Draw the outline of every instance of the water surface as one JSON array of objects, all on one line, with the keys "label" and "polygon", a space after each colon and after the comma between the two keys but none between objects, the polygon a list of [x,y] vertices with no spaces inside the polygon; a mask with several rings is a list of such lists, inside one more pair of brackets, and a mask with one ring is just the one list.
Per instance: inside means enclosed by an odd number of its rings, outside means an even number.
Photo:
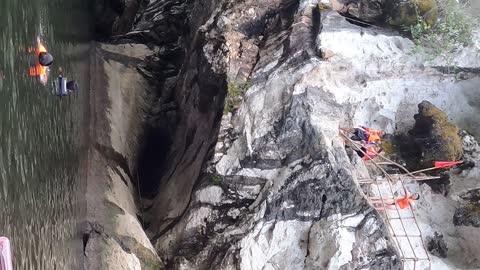
[{"label": "water surface", "polygon": [[[87,121],[87,101],[89,53],[88,39],[90,30],[87,1],[73,0],[0,0],[0,199],[0,234],[9,237],[12,243],[15,269],[70,269],[79,268],[82,244],[78,239],[79,230],[78,225],[82,215],[82,194],[84,183],[79,166],[84,155]],[[38,36],[56,59],[51,67],[50,79],[46,86],[28,74],[28,47],[35,46]],[[78,80],[80,87],[79,92],[69,97],[60,99],[51,94],[51,80],[60,74],[60,68],[66,77]]]}]

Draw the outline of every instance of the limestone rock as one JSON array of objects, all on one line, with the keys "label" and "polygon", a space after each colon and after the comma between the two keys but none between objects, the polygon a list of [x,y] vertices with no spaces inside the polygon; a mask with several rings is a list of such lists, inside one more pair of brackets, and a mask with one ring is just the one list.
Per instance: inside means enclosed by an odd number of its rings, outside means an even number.
[{"label": "limestone rock", "polygon": [[[425,65],[422,59],[411,53],[413,42],[388,29],[364,28],[350,23],[336,12],[319,9],[315,0],[285,1],[273,0],[218,1],[214,0],[194,1],[152,0],[145,3],[128,38],[149,42],[160,47],[150,58],[145,74],[157,80],[159,92],[147,125],[163,136],[153,137],[154,142],[166,147],[151,149],[151,153],[164,158],[151,160],[151,174],[143,175],[152,194],[145,217],[149,235],[162,261],[171,269],[265,269],[278,267],[284,269],[396,269],[401,267],[393,243],[388,239],[383,221],[370,207],[355,180],[367,174],[364,164],[348,156],[338,132],[338,125],[367,125],[393,132],[397,126],[402,130],[410,129],[417,104],[423,100],[432,100],[455,117],[457,122],[476,114],[478,107],[470,102],[477,92],[475,77],[458,84],[454,76]],[[239,102],[237,110],[221,116],[228,80],[248,81],[250,85]],[[136,208],[110,199],[113,217],[122,222],[133,222]],[[123,137],[126,125],[111,133],[116,151],[123,155],[136,145]],[[365,20],[372,20],[378,13],[351,6],[351,16],[364,12]],[[462,247],[471,255],[475,252],[475,240],[467,239]],[[124,244],[135,247],[129,240],[115,235]],[[453,89],[458,97],[454,100],[450,99]],[[473,64],[478,57],[471,54],[470,60]],[[147,249],[144,236],[138,238]],[[140,221],[131,230],[136,234]],[[369,5],[369,1],[349,1]],[[120,114],[119,105],[111,111]],[[123,178],[114,176],[115,184]],[[140,252],[131,252],[140,259]]]}]

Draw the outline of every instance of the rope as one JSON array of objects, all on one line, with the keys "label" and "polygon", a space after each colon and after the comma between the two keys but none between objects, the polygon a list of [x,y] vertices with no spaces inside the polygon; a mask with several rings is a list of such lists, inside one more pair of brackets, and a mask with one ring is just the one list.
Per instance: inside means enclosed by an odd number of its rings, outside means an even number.
[{"label": "rope", "polygon": [[141,220],[143,230],[144,228],[145,230],[144,217],[144,211],[143,213],[144,208],[142,200],[140,187],[138,171],[137,169],[136,174],[136,180],[137,184],[138,198],[140,206]]},{"label": "rope", "polygon": [[[393,179],[374,159],[369,156],[352,140],[347,136],[341,132],[339,133],[352,144],[357,150],[362,153],[379,169],[380,169],[385,176],[389,181],[386,181],[392,194],[394,193],[392,185]],[[385,213],[387,222],[392,229],[393,237],[396,241],[403,258],[405,258],[403,251],[399,243],[399,241],[391,224],[387,209],[381,193],[377,179],[375,179],[376,184],[382,204],[385,210],[384,213]],[[416,268],[416,264],[419,259],[416,253],[406,229],[398,208],[397,204],[394,204],[395,210],[396,211],[409,245],[412,251],[415,258],[414,260],[414,269]],[[431,260],[429,256],[424,242],[423,241],[423,236],[419,226],[412,208],[409,207],[414,223],[418,230],[421,243],[426,255],[428,262],[428,269],[431,269]],[[411,174],[407,169],[400,165],[382,156],[386,160],[387,160],[391,163],[395,164],[402,168],[406,171],[411,175]],[[405,191],[407,191],[402,178],[400,178],[400,182]],[[416,177],[412,175],[414,178]]]}]

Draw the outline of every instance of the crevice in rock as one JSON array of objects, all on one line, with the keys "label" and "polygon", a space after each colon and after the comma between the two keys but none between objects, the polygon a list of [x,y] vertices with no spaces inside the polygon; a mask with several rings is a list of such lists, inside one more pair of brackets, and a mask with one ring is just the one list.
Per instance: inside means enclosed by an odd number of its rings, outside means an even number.
[{"label": "crevice in rock", "polygon": [[86,254],[86,249],[88,242],[90,238],[90,234],[91,232],[87,233],[83,233],[82,239],[83,245],[83,252],[85,256]]},{"label": "crevice in rock", "polygon": [[159,165],[164,163],[166,156],[165,154],[168,150],[168,146],[172,141],[171,137],[160,129],[149,128],[144,132],[146,133],[143,150],[139,156],[138,171],[140,182],[140,191],[143,198],[152,198],[157,194],[158,180],[162,172],[162,167]]},{"label": "crevice in rock", "polygon": [[313,225],[312,223],[309,227],[307,234],[307,240],[305,244],[306,246],[306,252],[304,262],[304,267],[307,268],[307,262],[308,258],[310,255],[310,236]]},{"label": "crevice in rock", "polygon": [[458,74],[462,75],[466,77],[465,79],[468,79],[468,76],[478,77],[480,74],[480,68],[458,67],[460,66],[433,66],[433,68],[440,72],[444,74]]},{"label": "crevice in rock", "polygon": [[133,180],[132,175],[126,159],[123,155],[118,152],[111,147],[103,145],[99,143],[95,143],[94,148],[108,161],[112,168],[114,168],[118,166],[123,169],[124,172]]},{"label": "crevice in rock", "polygon": [[321,16],[321,12],[319,7],[318,5],[312,8],[312,23],[313,21],[312,30],[312,37],[314,48],[316,52],[317,56],[321,58],[322,54],[319,48],[318,40],[317,38],[322,29]]}]

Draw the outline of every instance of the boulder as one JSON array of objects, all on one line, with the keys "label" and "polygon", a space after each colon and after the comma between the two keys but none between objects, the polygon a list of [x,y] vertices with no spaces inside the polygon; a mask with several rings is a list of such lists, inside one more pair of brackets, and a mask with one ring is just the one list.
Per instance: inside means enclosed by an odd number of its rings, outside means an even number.
[{"label": "boulder", "polygon": [[435,161],[455,161],[461,159],[463,155],[463,148],[462,141],[459,135],[459,129],[454,124],[450,123],[446,114],[441,110],[428,101],[423,101],[418,106],[418,113],[414,115],[415,123],[413,129],[409,131],[409,135],[410,139],[407,146],[407,163],[411,168],[415,169],[432,167]]},{"label": "boulder", "polygon": [[438,257],[445,258],[447,257],[448,248],[446,243],[442,234],[440,234],[437,232],[435,232],[433,237],[427,237],[427,249],[434,255]]},{"label": "boulder", "polygon": [[390,0],[386,2],[385,10],[388,11],[386,15],[387,21],[390,25],[394,26],[403,27],[408,27],[417,24],[417,16],[422,16],[425,21],[430,25],[434,25],[437,19],[438,15],[438,10],[437,5],[435,0]]},{"label": "boulder", "polygon": [[330,0],[331,5],[334,10],[349,17],[357,18],[360,20],[367,22],[373,22],[377,21],[383,17],[383,7],[385,3],[385,0],[353,0],[355,1],[347,0]]},{"label": "boulder", "polygon": [[480,204],[478,203],[468,203],[456,209],[454,214],[453,221],[455,226],[472,226],[478,228],[480,228]]},{"label": "boulder", "polygon": [[463,201],[462,205],[455,210],[454,219],[454,224],[457,226],[472,226],[480,229],[480,188],[476,188],[464,193],[459,196]]}]

